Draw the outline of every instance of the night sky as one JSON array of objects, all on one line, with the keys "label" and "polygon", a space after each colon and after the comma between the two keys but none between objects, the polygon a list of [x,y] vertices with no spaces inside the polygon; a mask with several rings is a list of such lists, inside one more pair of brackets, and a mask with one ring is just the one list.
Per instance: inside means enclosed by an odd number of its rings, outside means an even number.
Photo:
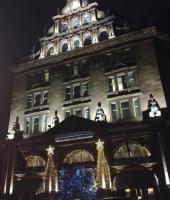
[{"label": "night sky", "polygon": [[[8,121],[8,115],[10,104],[10,100],[11,88],[12,84],[11,77],[8,72],[7,67],[12,64],[18,63],[22,61],[26,55],[30,54],[32,48],[34,44],[38,47],[38,38],[44,35],[44,31],[45,23],[49,27],[52,23],[52,16],[57,15],[57,7],[63,8],[66,0],[0,0],[0,132],[3,131],[7,121]],[[121,16],[131,22],[144,24],[144,23],[157,25],[163,32],[170,34],[170,0],[160,0],[162,1],[151,0],[98,0],[99,6],[107,11],[107,4],[111,10],[111,13]]]}]

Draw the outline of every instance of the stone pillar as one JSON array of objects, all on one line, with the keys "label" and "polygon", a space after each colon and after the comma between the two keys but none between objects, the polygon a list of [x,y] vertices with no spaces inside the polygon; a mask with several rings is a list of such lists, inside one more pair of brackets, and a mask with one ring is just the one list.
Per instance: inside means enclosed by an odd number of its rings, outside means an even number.
[{"label": "stone pillar", "polygon": [[59,33],[59,20],[55,21],[54,33],[57,34]]},{"label": "stone pillar", "polygon": [[69,52],[72,48],[71,47],[71,35],[69,35],[68,38],[68,50]]},{"label": "stone pillar", "polygon": [[108,22],[107,26],[108,24],[108,33],[109,39],[116,37],[115,36],[113,28],[112,22]]},{"label": "stone pillar", "polygon": [[97,9],[93,8],[91,14],[92,22],[96,22],[97,20],[96,14],[96,10]]},{"label": "stone pillar", "polygon": [[92,42],[93,44],[98,42],[98,32],[97,27],[93,27],[95,28],[92,28]]},{"label": "stone pillar", "polygon": [[12,142],[14,141],[10,142],[12,141],[8,142],[7,141],[7,145],[6,147],[7,151],[5,155],[6,158],[5,158],[3,166],[4,174],[3,178],[4,186],[3,193],[6,194],[12,194],[13,192],[14,176],[15,165],[16,155],[16,145]]},{"label": "stone pillar", "polygon": [[46,54],[46,45],[45,44],[41,44],[41,50],[40,55],[40,59],[44,58]]}]

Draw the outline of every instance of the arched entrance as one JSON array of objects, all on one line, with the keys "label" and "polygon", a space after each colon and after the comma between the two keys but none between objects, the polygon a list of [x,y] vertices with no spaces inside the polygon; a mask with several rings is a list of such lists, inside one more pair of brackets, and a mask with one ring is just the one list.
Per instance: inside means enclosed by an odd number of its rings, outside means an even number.
[{"label": "arched entrance", "polygon": [[93,164],[94,160],[92,154],[85,150],[74,150],[65,156],[64,163],[64,164],[61,168],[59,174],[59,185],[61,194],[59,199],[61,200],[66,199],[64,200],[76,199],[87,200],[85,199],[95,200],[96,195],[95,192],[95,173]]}]

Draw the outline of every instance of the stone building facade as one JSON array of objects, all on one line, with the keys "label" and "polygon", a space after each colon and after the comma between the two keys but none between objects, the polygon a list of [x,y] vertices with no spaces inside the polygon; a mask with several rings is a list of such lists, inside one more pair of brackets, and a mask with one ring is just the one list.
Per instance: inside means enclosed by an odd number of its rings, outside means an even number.
[{"label": "stone building facade", "polygon": [[[97,158],[95,142],[101,139],[105,145],[105,152],[111,175],[112,189],[120,189],[121,193],[108,194],[108,191],[99,195],[101,199],[110,195],[128,198],[159,199],[159,188],[167,193],[170,182],[168,173],[169,167],[164,145],[166,140],[166,136],[162,137],[159,133],[163,132],[165,136],[168,132],[168,128],[162,128],[162,110],[166,110],[167,106],[155,50],[155,39],[166,42],[167,38],[157,31],[155,27],[144,28],[139,30],[133,30],[129,28],[127,32],[122,34],[116,30],[114,18],[98,10],[98,3],[89,4],[87,0],[67,0],[66,4],[61,13],[53,18],[54,24],[40,41],[41,47],[38,53],[31,55],[32,59],[27,62],[11,67],[14,77],[14,82],[11,111],[9,124],[8,137],[2,148],[10,149],[1,155],[3,162],[2,168],[4,173],[1,177],[0,193],[9,194],[29,193],[35,195],[36,191],[25,191],[19,183],[25,183],[33,184],[40,178],[44,177],[44,170],[46,157],[45,150],[50,144],[56,148],[54,161],[59,171],[65,166],[87,166],[95,172]],[[125,170],[129,173],[122,177],[131,177],[130,173],[134,174],[140,172],[148,181],[150,185],[146,186],[145,181],[134,184],[127,183],[125,188],[120,184],[121,177]],[[152,181],[154,174],[158,177],[159,184]],[[152,119],[148,124],[149,115]],[[31,168],[32,174],[28,173]]]}]

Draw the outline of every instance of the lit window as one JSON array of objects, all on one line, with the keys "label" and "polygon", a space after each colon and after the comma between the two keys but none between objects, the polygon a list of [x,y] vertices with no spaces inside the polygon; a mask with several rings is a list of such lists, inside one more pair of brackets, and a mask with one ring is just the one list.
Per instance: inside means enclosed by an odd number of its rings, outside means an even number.
[{"label": "lit window", "polygon": [[80,98],[81,94],[81,90],[80,85],[75,85],[74,88],[74,93],[73,98],[75,99]]},{"label": "lit window", "polygon": [[32,95],[28,95],[27,98],[27,103],[26,108],[31,108],[32,107],[32,103],[33,99]]},{"label": "lit window", "polygon": [[121,109],[122,115],[122,119],[127,119],[131,118],[131,114],[130,109],[129,101],[125,101],[127,102],[121,102]]},{"label": "lit window", "polygon": [[91,108],[87,107],[85,108],[84,109],[84,118],[89,119],[90,119],[90,109]]},{"label": "lit window", "polygon": [[111,108],[112,116],[112,120],[113,122],[117,120],[118,118],[117,114],[118,110],[117,112],[117,107],[116,103],[111,103]]},{"label": "lit window", "polygon": [[36,93],[34,96],[34,107],[40,106],[41,104],[41,93]]},{"label": "lit window", "polygon": [[124,73],[120,73],[122,74],[118,74],[117,77],[118,87],[119,91],[121,91],[125,89],[127,89],[127,85],[126,74]]},{"label": "lit window", "polygon": [[115,79],[116,78],[113,77],[109,78],[109,92],[115,92],[116,90],[116,86]]},{"label": "lit window", "polygon": [[48,91],[44,91],[43,94],[43,105],[47,105],[48,103]]},{"label": "lit window", "polygon": [[71,98],[71,87],[69,85],[67,88],[66,86],[65,93],[65,100],[70,100]]},{"label": "lit window", "polygon": [[134,98],[133,101],[134,114],[135,118],[141,116],[141,110],[140,105],[139,98]]},{"label": "lit window", "polygon": [[37,134],[39,131],[39,117],[34,117],[33,120],[33,134]]},{"label": "lit window", "polygon": [[128,71],[128,78],[129,86],[131,87],[135,87],[136,86],[136,82],[135,78],[136,80],[136,75],[134,71],[130,71],[129,73]]},{"label": "lit window", "polygon": [[47,130],[47,115],[43,115],[42,118],[42,132],[46,132]]},{"label": "lit window", "polygon": [[83,83],[83,97],[85,97],[89,96],[89,90],[88,83]]}]

